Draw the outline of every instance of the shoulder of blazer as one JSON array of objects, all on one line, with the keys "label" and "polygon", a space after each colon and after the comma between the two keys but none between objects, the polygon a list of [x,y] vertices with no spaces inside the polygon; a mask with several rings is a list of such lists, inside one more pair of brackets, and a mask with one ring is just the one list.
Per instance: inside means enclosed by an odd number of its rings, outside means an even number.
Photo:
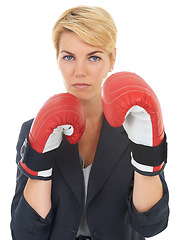
[{"label": "shoulder of blazer", "polygon": [[22,124],[21,131],[19,137],[20,138],[21,137],[22,138],[26,138],[24,137],[28,136],[31,126],[33,122],[34,118],[32,119],[31,119],[27,121]]}]

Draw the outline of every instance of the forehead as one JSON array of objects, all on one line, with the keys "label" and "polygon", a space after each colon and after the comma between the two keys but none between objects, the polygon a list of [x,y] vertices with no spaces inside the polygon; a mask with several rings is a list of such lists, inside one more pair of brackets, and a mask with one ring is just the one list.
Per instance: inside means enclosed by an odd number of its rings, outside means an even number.
[{"label": "forehead", "polygon": [[72,52],[82,52],[80,53],[87,52],[100,51],[104,53],[105,53],[105,49],[104,51],[102,48],[94,46],[85,42],[81,39],[80,39],[76,33],[69,31],[65,31],[61,34],[59,42],[59,52],[63,51],[64,50]]}]

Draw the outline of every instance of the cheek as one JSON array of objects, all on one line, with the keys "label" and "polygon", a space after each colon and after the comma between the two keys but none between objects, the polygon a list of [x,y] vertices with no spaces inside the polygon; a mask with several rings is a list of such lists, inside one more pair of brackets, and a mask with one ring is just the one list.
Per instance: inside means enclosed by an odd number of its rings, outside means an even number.
[{"label": "cheek", "polygon": [[68,78],[70,77],[68,76],[70,76],[72,71],[69,65],[69,67],[67,66],[65,66],[67,65],[62,62],[58,62],[58,67],[62,75],[65,80]]},{"label": "cheek", "polygon": [[102,80],[107,77],[107,76],[109,72],[110,66],[109,64],[102,64],[101,66],[97,66],[94,70],[94,74],[95,73],[97,78]]}]

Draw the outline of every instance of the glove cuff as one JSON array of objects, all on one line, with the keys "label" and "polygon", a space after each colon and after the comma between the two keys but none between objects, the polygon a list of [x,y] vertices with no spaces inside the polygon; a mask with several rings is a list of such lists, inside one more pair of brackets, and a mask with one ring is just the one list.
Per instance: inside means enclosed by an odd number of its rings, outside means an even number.
[{"label": "glove cuff", "polygon": [[52,177],[52,160],[54,152],[55,151],[52,151],[44,153],[39,153],[32,148],[29,143],[28,138],[26,138],[21,148],[20,155],[21,153],[21,159],[18,163],[18,167],[22,172],[24,174],[28,177],[32,179],[46,180],[50,180]]},{"label": "glove cuff", "polygon": [[167,148],[166,135],[164,135],[164,138],[160,145],[159,145],[155,147],[151,147],[137,144],[131,141],[131,143],[132,157],[131,162],[135,170],[141,174],[144,175],[150,176],[159,175],[164,168],[167,162]]}]

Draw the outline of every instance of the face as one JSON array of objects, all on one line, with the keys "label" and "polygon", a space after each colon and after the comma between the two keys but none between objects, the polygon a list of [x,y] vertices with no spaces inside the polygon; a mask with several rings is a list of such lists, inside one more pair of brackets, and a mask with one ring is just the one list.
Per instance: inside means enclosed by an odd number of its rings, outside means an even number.
[{"label": "face", "polygon": [[59,43],[58,65],[63,77],[65,86],[68,92],[74,95],[78,98],[83,101],[83,100],[88,101],[96,98],[101,96],[101,89],[102,81],[106,78],[109,71],[111,67],[110,60],[108,53],[100,48],[91,45],[86,43],[79,39],[75,33],[66,31],[62,33]]}]

